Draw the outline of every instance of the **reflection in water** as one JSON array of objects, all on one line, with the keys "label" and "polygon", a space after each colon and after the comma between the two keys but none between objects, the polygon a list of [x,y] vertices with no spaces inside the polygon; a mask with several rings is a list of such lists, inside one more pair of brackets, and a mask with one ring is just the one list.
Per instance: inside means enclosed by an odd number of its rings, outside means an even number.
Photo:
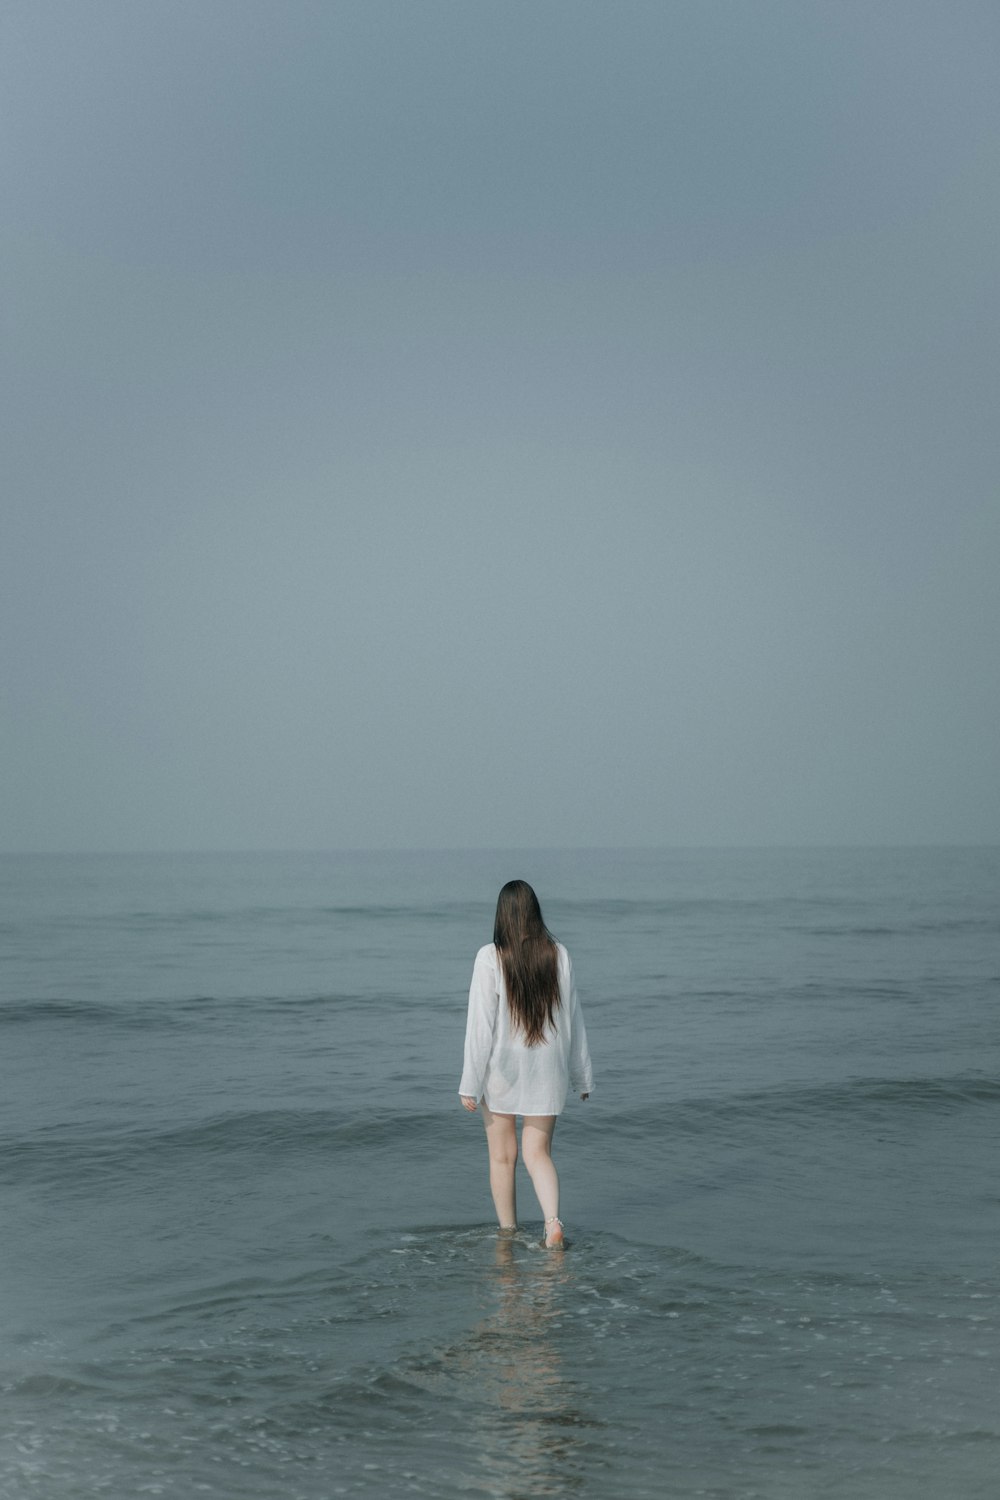
[{"label": "reflection in water", "polygon": [[451,1348],[441,1361],[451,1377],[459,1381],[461,1402],[471,1404],[471,1422],[466,1437],[471,1454],[468,1478],[496,1497],[539,1497],[576,1491],[583,1483],[584,1467],[579,1445],[594,1419],[580,1408],[577,1382],[563,1368],[559,1333],[572,1301],[575,1280],[571,1255],[530,1249],[514,1235],[500,1234],[496,1243],[495,1260],[484,1289],[492,1309],[461,1343]]}]

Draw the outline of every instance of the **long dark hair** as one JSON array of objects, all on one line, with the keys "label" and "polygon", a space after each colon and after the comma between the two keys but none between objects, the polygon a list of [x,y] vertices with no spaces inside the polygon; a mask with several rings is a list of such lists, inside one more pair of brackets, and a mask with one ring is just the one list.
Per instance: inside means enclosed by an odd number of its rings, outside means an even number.
[{"label": "long dark hair", "polygon": [[555,1011],[560,1003],[556,942],[545,926],[538,899],[533,889],[525,881],[515,880],[506,884],[499,893],[494,926],[494,940],[504,977],[510,1013],[515,1029],[522,1033],[529,1047],[545,1040],[546,1029],[552,1025]]}]

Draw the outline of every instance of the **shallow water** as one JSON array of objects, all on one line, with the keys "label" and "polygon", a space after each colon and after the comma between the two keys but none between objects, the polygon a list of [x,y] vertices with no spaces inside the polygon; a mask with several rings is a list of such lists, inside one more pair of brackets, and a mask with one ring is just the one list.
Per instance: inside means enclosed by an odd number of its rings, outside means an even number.
[{"label": "shallow water", "polygon": [[[364,1495],[843,1497],[993,1496],[1000,1449],[996,1154],[1000,1098],[996,1063],[1000,858],[996,850],[923,850],[4,859],[1,1164],[6,1209],[0,1287],[0,1492],[6,1497]],[[538,1211],[524,1179],[521,1232],[505,1239],[492,1229],[481,1126],[457,1106],[466,987],[499,883],[516,873],[537,883],[549,922],[573,954],[598,1076],[593,1101],[568,1109],[555,1136],[571,1245],[562,1256],[538,1249]]]}]

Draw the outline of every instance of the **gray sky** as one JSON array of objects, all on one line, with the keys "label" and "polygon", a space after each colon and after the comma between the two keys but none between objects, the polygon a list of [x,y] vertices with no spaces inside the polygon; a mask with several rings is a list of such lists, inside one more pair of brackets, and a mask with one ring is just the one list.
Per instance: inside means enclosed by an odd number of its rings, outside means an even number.
[{"label": "gray sky", "polygon": [[1000,841],[1000,397],[997,263],[1000,198],[999,12],[994,4],[911,0],[210,0],[8,0],[0,23],[3,505],[0,587],[3,674],[0,842],[5,850]]}]

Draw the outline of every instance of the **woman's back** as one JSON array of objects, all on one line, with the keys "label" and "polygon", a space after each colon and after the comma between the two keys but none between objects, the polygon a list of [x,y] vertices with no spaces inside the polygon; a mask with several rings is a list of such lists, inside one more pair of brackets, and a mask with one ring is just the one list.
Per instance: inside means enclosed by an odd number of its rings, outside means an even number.
[{"label": "woman's back", "polygon": [[558,1115],[563,1110],[570,1085],[578,1092],[591,1092],[592,1076],[584,1024],[577,997],[570,956],[562,943],[555,943],[558,998],[541,1041],[531,1042],[509,1002],[503,964],[495,944],[486,945],[477,952],[470,991],[464,1069],[459,1092],[466,1097],[485,1098],[491,1110],[507,1114]]}]

